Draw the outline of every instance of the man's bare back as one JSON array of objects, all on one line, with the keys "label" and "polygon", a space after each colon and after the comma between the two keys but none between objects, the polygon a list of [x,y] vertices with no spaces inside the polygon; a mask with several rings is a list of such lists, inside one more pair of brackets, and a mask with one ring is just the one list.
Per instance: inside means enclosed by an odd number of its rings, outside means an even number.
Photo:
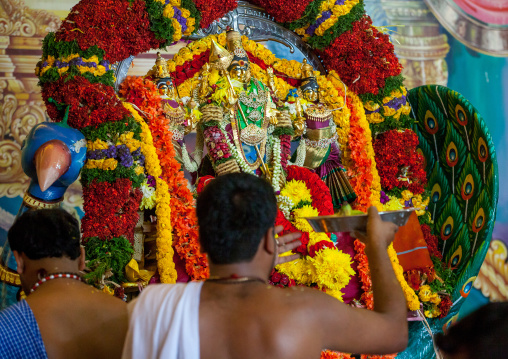
[{"label": "man's bare back", "polygon": [[38,323],[42,338],[49,358],[62,359],[72,358],[76,359],[103,358],[111,359],[120,357],[128,324],[126,304],[119,299],[106,294],[90,286],[72,279],[59,279],[52,281],[48,281],[28,297],[27,301]]},{"label": "man's bare back", "polygon": [[249,174],[230,174],[216,178],[208,184],[198,198],[197,211],[202,249],[209,257],[210,279],[202,283],[163,285],[146,289],[135,303],[129,304],[132,309],[123,359],[137,358],[142,351],[151,359],[210,359],[299,358],[306,359],[319,358],[321,350],[328,349],[351,353],[384,354],[402,351],[407,344],[407,311],[404,297],[386,250],[398,228],[392,223],[383,222],[374,207],[370,209],[366,234],[355,234],[366,244],[365,251],[369,261],[374,297],[374,311],[353,308],[318,290],[302,287],[282,289],[268,286],[267,279],[274,265],[297,259],[300,255],[278,256],[300,246],[300,233],[287,234],[276,239],[275,234],[283,230],[282,226],[273,228],[277,211],[276,199],[269,183]]}]

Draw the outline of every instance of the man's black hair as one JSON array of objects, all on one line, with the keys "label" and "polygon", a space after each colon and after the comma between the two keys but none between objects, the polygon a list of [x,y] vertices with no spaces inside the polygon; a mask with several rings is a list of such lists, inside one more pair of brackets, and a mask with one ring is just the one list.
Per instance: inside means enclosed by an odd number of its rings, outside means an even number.
[{"label": "man's black hair", "polygon": [[450,327],[449,332],[445,335],[440,334],[436,336],[436,343],[441,350],[448,355],[465,354],[467,358],[505,358],[508,352],[508,343],[506,339],[508,335],[508,302],[501,302],[499,303],[489,303],[485,305]]},{"label": "man's black hair", "polygon": [[73,260],[80,256],[80,233],[78,221],[71,215],[62,209],[41,209],[28,211],[18,218],[8,232],[8,239],[11,250],[15,250],[26,255],[30,259],[35,260],[50,257],[67,257]]},{"label": "man's black hair", "polygon": [[272,187],[268,182],[251,174],[241,173],[234,173],[220,176],[210,182],[199,196],[197,200],[197,214],[200,240],[202,247],[214,264],[227,264],[250,261],[256,253],[262,238],[268,229],[274,225],[277,209],[276,198]]}]

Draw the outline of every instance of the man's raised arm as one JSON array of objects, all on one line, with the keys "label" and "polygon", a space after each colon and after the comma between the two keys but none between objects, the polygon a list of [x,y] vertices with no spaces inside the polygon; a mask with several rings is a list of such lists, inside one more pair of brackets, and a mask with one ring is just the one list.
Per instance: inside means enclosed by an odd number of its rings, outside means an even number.
[{"label": "man's raised arm", "polygon": [[[328,296],[320,295],[313,298],[313,307],[317,308],[313,313],[313,320],[318,320],[323,340],[323,348],[338,350],[350,353],[375,354],[387,354],[402,351],[407,345],[408,332],[407,325],[407,310],[406,301],[399,283],[396,277],[387,252],[387,248],[392,241],[398,228],[394,223],[382,221],[376,209],[372,206],[369,210],[369,215],[366,235],[356,234],[366,245],[365,251],[368,257],[374,296],[374,311],[347,306]],[[314,302],[315,298],[319,303]]]}]

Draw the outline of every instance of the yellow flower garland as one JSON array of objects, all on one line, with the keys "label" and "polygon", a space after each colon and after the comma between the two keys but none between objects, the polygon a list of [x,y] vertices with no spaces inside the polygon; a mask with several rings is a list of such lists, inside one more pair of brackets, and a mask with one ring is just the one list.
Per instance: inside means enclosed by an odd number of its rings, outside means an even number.
[{"label": "yellow flower garland", "polygon": [[396,251],[393,247],[392,243],[388,248],[388,254],[392,263],[393,268],[396,276],[401,286],[407,302],[408,310],[414,311],[420,309],[420,302],[417,296],[414,291],[407,283],[403,275],[403,269],[399,262]]},{"label": "yellow flower garland", "polygon": [[140,125],[142,129],[141,138],[141,151],[145,157],[145,166],[147,173],[155,178],[156,182],[156,202],[157,230],[157,237],[156,241],[157,247],[157,263],[160,277],[162,283],[176,283],[177,275],[173,259],[174,253],[172,245],[172,233],[169,189],[167,183],[160,178],[162,171],[158,157],[153,143],[153,139],[150,131],[147,125],[130,103],[123,103],[124,107],[132,114],[134,118]]}]

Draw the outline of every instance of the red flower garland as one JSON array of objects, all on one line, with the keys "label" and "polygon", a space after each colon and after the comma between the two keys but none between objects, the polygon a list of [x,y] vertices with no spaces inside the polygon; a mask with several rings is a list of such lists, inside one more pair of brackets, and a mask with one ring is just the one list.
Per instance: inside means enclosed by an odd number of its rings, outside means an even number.
[{"label": "red flower garland", "polygon": [[441,297],[441,301],[439,305],[439,309],[441,313],[440,312],[439,318],[443,318],[447,316],[450,310],[453,303],[450,298],[449,296],[443,295],[444,296],[439,296]]},{"label": "red flower garland", "polygon": [[200,71],[204,64],[209,62],[210,49],[209,49],[199,54],[193,55],[193,59],[175,67],[175,71],[171,73],[171,76],[174,80],[177,86],[184,82],[186,80],[193,77],[196,73]]},{"label": "red flower garland", "polygon": [[[426,174],[424,168],[424,159],[422,155],[416,151],[419,142],[416,133],[411,130],[407,129],[403,131],[394,130],[388,131],[378,136],[373,144],[375,153],[375,159],[382,186],[385,190],[390,190],[396,187],[401,188],[407,188],[415,194],[419,194],[423,193],[427,182]],[[399,178],[405,175],[401,172],[404,167],[407,171],[407,177],[409,181]]]},{"label": "red flower garland", "polygon": [[436,257],[440,260],[442,260],[442,253],[439,251],[438,246],[438,240],[437,236],[436,236],[431,233],[431,229],[429,225],[425,224],[421,224],[421,229],[423,233],[425,241],[427,245],[430,255]]},{"label": "red flower garland", "polygon": [[280,288],[297,286],[296,285],[296,283],[294,279],[290,279],[287,275],[279,272],[275,269],[272,269],[272,271],[270,275],[269,284],[273,285]]},{"label": "red flower garland", "polygon": [[133,189],[132,182],[128,179],[117,179],[114,183],[94,181],[83,188],[84,208],[85,214],[81,221],[83,237],[85,239],[92,237],[98,237],[102,240],[106,240],[116,237],[125,236],[132,245],[134,238],[134,230],[139,217],[137,213],[142,197],[142,193],[139,188]]},{"label": "red flower garland", "polygon": [[281,165],[284,171],[288,171],[287,170],[288,161],[291,156],[291,136],[289,135],[282,135],[280,136],[281,144]]},{"label": "red flower garland", "polygon": [[120,93],[132,102],[136,96],[140,109],[151,116],[148,122],[152,134],[162,170],[162,179],[168,184],[171,197],[170,201],[171,207],[171,222],[173,229],[173,245],[180,258],[184,261],[187,274],[194,280],[204,279],[209,276],[207,258],[200,250],[198,239],[197,220],[194,205],[194,199],[186,184],[186,180],[180,165],[175,158],[175,153],[172,141],[172,134],[167,128],[167,121],[162,112],[162,102],[155,85],[151,80],[138,77],[129,77],[121,84]]},{"label": "red flower garland", "polygon": [[367,309],[374,310],[374,301],[372,287],[372,283],[370,274],[370,270],[367,257],[365,253],[365,244],[360,241],[357,238],[354,242],[354,247],[356,254],[354,260],[358,263],[358,267],[359,277],[362,284],[362,289],[364,292],[361,296],[361,300],[365,305]]},{"label": "red flower garland", "polygon": [[215,20],[219,19],[227,13],[233,10],[237,7],[237,0],[194,0],[194,3],[197,9],[201,12],[200,28],[206,28]]},{"label": "red flower garland", "polygon": [[166,40],[157,40],[154,34],[150,29],[150,22],[145,6],[145,2],[141,0],[124,1],[110,0],[82,0],[72,8],[70,13],[56,34],[56,39],[60,41],[69,41],[76,40],[83,51],[95,45],[101,49],[105,50],[105,58],[112,63],[122,60],[130,56],[145,52],[153,48],[158,48]]},{"label": "red flower garland", "polygon": [[268,14],[274,17],[276,21],[282,23],[295,21],[301,18],[304,14],[306,8],[308,4],[314,0],[301,0],[297,1],[289,0],[254,0],[249,2],[264,8]]},{"label": "red flower garland", "polygon": [[279,226],[279,225],[283,226],[283,230],[278,234],[281,236],[290,233],[300,232],[301,233],[300,242],[301,240],[301,245],[294,249],[293,248],[293,253],[297,254],[301,254],[303,256],[308,255],[307,245],[309,241],[309,233],[305,232],[301,232],[288,220],[287,220],[282,212],[278,210],[275,222],[275,226]]},{"label": "red flower garland", "polygon": [[333,208],[333,204],[330,192],[328,188],[318,175],[306,168],[294,166],[287,166],[287,181],[296,180],[304,181],[311,193],[312,201],[312,206],[317,209],[320,216],[327,215],[331,215],[334,213]]},{"label": "red flower garland", "polygon": [[436,279],[436,275],[435,271],[433,267],[425,267],[421,268],[414,269],[404,272],[404,277],[407,282],[412,289],[416,291],[419,291],[424,279],[428,283],[432,282]]},{"label": "red flower garland", "polygon": [[62,109],[59,110],[55,104],[49,102],[49,98],[53,98],[57,103],[65,105],[70,105],[68,124],[72,127],[79,129],[88,126],[96,126],[102,123],[119,121],[129,114],[118,99],[116,95],[113,87],[99,83],[91,84],[85,77],[77,76],[67,82],[65,75],[57,81],[45,84],[42,89],[42,96],[45,102],[48,114],[51,119],[56,122],[61,122],[66,112]]},{"label": "red flower garland", "polygon": [[350,183],[358,197],[353,204],[354,209],[360,210],[366,213],[371,204],[370,200],[372,193],[371,189],[373,180],[372,169],[372,160],[368,155],[366,150],[368,138],[365,133],[365,129],[360,124],[362,113],[358,112],[363,110],[363,106],[360,108],[355,105],[350,96],[348,96],[346,102],[348,107],[351,111],[350,124],[350,129],[348,139],[349,148],[351,161],[345,165],[349,168],[348,173],[350,177]]},{"label": "red flower garland", "polygon": [[364,16],[361,20],[353,23],[353,29],[342,34],[329,46],[324,50],[319,52],[325,66],[329,70],[335,70],[350,89],[357,94],[362,94],[367,93],[378,94],[379,89],[385,87],[385,79],[391,76],[395,76],[401,73],[402,67],[394,53],[394,47],[389,40],[389,36],[380,32],[372,25],[372,21],[368,16]]}]

